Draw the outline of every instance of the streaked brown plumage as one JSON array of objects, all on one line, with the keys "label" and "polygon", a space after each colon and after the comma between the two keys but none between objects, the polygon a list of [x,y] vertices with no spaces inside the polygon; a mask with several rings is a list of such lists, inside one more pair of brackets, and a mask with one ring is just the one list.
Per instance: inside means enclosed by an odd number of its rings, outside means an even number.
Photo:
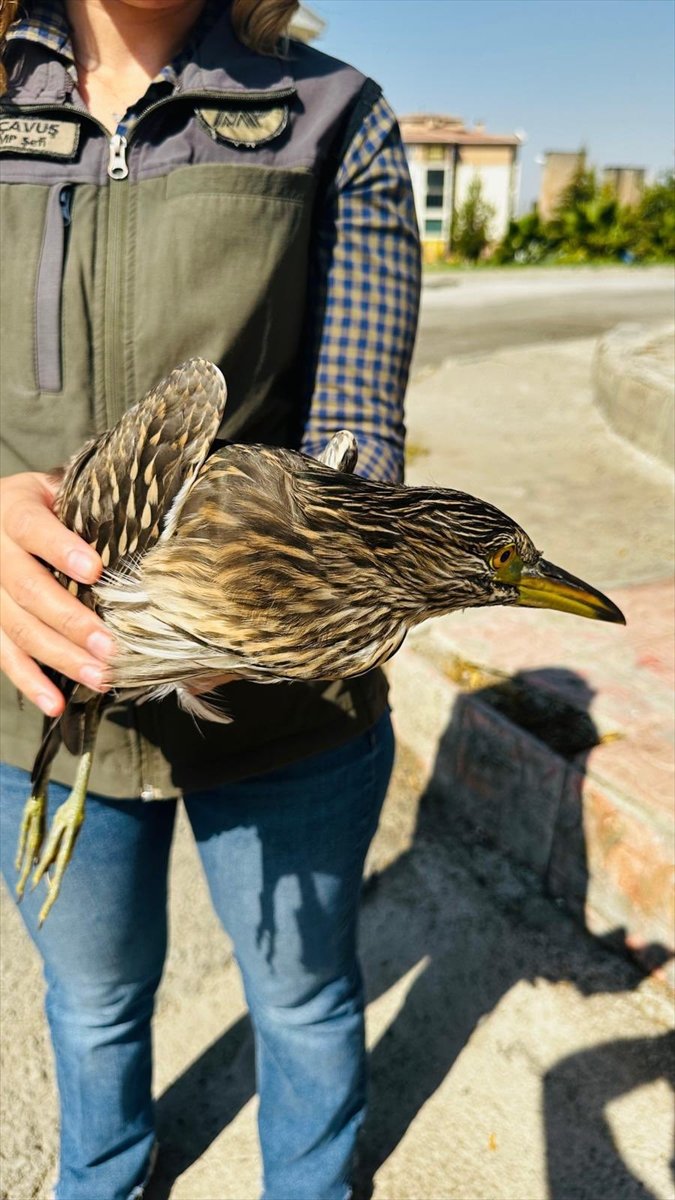
[{"label": "streaked brown plumage", "polygon": [[[207,361],[195,359],[178,368],[110,431],[87,445],[68,466],[57,499],[57,513],[99,551],[107,568],[103,581],[92,590],[63,581],[100,612],[118,644],[110,678],[118,696],[143,700],[177,692],[180,702],[197,716],[226,721],[223,699],[214,703],[193,694],[227,672],[258,682],[345,678],[384,662],[398,649],[408,630],[426,618],[469,606],[519,604],[559,608],[616,622],[623,619],[615,606],[598,592],[544,561],[524,530],[493,506],[458,491],[377,484],[348,473],[356,465],[355,440],[345,430],[333,438],[319,462],[294,451],[247,445],[213,446],[225,407],[226,389],[219,371]],[[42,914],[52,905],[80,824],[101,698],[63,680],[70,689],[66,715],[48,725],[33,775],[32,809],[26,822],[19,851],[20,891],[40,850],[49,767],[60,741],[86,761],[73,793],[74,803],[51,837],[35,870],[36,881],[54,861],[57,869]]]}]

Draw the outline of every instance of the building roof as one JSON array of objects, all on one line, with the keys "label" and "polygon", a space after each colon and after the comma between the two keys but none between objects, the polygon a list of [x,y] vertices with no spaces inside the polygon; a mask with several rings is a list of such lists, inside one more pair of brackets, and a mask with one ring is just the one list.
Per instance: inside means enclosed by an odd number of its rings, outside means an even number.
[{"label": "building roof", "polygon": [[466,128],[461,118],[448,115],[426,114],[415,114],[399,118],[399,122],[403,141],[409,144],[470,144],[488,146],[520,145],[522,139],[516,134],[501,135],[488,133],[483,125],[478,123],[471,129]]}]

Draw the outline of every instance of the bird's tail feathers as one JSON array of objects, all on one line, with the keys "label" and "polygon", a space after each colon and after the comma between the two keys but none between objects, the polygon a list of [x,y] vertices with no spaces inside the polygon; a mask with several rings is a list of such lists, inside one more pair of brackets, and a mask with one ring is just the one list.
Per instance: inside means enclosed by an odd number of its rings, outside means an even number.
[{"label": "bird's tail feathers", "polygon": [[185,687],[177,687],[176,692],[177,700],[181,708],[195,718],[198,718],[221,724],[231,724],[232,718],[222,709],[222,698],[211,692],[210,698],[195,694]]},{"label": "bird's tail feathers", "polygon": [[150,701],[160,701],[175,693],[179,706],[193,717],[222,724],[232,723],[232,718],[224,711],[222,698],[214,693],[209,693],[209,698],[196,694],[182,684],[177,685],[174,681],[156,685],[148,685],[132,688],[121,688],[116,690],[116,698],[123,702],[133,702],[137,704],[143,704]]}]

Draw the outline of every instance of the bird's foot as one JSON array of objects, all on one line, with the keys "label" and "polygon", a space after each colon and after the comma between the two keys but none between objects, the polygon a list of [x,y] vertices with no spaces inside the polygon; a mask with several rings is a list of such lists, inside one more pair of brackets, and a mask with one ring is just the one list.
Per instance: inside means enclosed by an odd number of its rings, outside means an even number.
[{"label": "bird's foot", "polygon": [[39,913],[38,922],[41,927],[59,894],[62,880],[68,864],[84,818],[85,802],[85,793],[76,787],[65,802],[57,810],[51,825],[47,842],[33,873],[31,888],[34,889],[51,866],[55,867],[53,877],[47,877],[48,892],[47,897]]},{"label": "bird's foot", "polygon": [[19,901],[23,896],[26,883],[33,864],[37,862],[43,842],[46,816],[46,796],[39,793],[30,797],[24,808],[19,836],[15,866],[16,871],[20,873],[16,888],[16,894]]}]

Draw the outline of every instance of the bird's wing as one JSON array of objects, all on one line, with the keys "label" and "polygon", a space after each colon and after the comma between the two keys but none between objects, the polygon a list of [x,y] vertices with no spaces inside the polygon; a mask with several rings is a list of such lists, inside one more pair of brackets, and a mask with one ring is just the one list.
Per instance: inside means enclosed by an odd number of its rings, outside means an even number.
[{"label": "bird's wing", "polygon": [[[371,622],[373,590],[378,598],[383,584],[369,541],[376,516],[364,505],[345,515],[327,494],[328,487],[342,480],[349,497],[370,487],[367,482],[291,450],[231,443],[212,454],[187,496],[173,536],[165,537],[128,573],[96,589],[108,624],[119,640],[113,668],[115,683],[121,690],[154,690],[209,673],[230,672],[261,681],[277,678],[330,678],[367,670],[385,647],[387,657],[404,636],[398,621],[391,623],[385,597]],[[345,632],[350,625],[359,627],[357,654],[342,652],[352,644]]]},{"label": "bird's wing", "polygon": [[[132,564],[156,542],[176,501],[188,491],[211,448],[221,422],[227,397],[226,383],[219,369],[207,360],[194,357],[174,370],[139,402],[124,413],[116,426],[86,443],[68,464],[56,498],[55,510],[59,518],[99,552],[107,569],[125,570],[125,561]],[[45,669],[68,700],[66,712],[45,728],[41,753],[59,725],[61,737],[71,752],[78,753],[84,706],[94,693],[58,673]],[[87,605],[95,606],[91,588],[56,573],[58,580]]]},{"label": "bird's wing", "polygon": [[128,410],[113,428],[86,444],[69,463],[57,496],[55,510],[62,521],[98,550],[107,569],[118,569],[125,558],[139,557],[157,541],[170,511],[182,489],[188,490],[208,454],[222,420],[227,394],[225,382],[219,369],[205,359],[193,358],[177,368],[137,404]]}]

